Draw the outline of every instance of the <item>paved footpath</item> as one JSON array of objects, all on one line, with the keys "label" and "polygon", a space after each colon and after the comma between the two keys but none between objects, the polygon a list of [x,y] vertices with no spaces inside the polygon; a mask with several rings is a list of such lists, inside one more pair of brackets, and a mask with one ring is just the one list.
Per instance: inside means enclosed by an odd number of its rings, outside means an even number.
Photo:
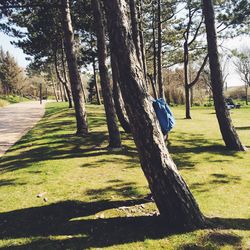
[{"label": "paved footpath", "polygon": [[45,109],[44,101],[42,105],[37,101],[33,101],[29,102],[26,102],[8,105],[9,106],[0,109],[0,157],[13,145],[24,135],[41,119],[44,114]]}]

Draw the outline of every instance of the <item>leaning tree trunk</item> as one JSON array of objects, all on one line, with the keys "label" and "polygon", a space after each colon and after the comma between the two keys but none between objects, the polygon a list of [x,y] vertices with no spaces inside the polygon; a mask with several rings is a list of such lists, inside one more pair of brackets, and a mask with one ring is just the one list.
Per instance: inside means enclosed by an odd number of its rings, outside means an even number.
[{"label": "leaning tree trunk", "polygon": [[97,50],[99,65],[100,79],[104,104],[106,116],[109,135],[109,148],[121,148],[121,141],[119,129],[116,118],[115,108],[112,96],[112,89],[110,81],[108,74],[108,70],[106,64],[107,54],[107,50],[105,42],[105,34],[103,22],[103,18],[102,13],[100,8],[100,4],[98,0],[92,0],[92,6],[95,25],[97,40]]},{"label": "leaning tree trunk", "polygon": [[111,57],[111,64],[112,70],[113,88],[113,96],[116,112],[118,119],[122,127],[126,133],[131,133],[131,130],[129,122],[125,108],[125,105],[123,100],[122,97],[119,85],[119,75],[118,66],[115,58],[112,54]]},{"label": "leaning tree trunk", "polygon": [[212,0],[203,0],[203,10],[205,18],[206,32],[207,34],[208,52],[210,68],[212,89],[216,114],[223,139],[227,147],[232,150],[243,151],[245,150],[244,146],[242,145],[235,129],[232,124],[230,114],[227,108],[226,109],[225,98],[223,92],[223,81],[221,69],[218,52],[217,42],[217,38],[215,24],[215,18],[213,4]]},{"label": "leaning tree trunk", "polygon": [[87,116],[85,108],[83,93],[82,94],[80,76],[78,70],[76,56],[74,50],[74,37],[71,19],[69,4],[69,0],[61,0],[62,6],[62,14],[63,28],[65,44],[66,59],[67,61],[72,92],[73,98],[76,117],[77,127],[76,135],[82,136],[88,134]]},{"label": "leaning tree trunk", "polygon": [[128,18],[126,14],[128,6],[125,0],[104,0],[104,4],[109,24],[109,30],[111,45],[111,52],[119,59],[118,64],[120,75],[120,84],[123,98],[126,104],[126,109],[128,114],[133,135],[139,154],[141,165],[148,182],[156,203],[161,215],[166,218],[166,223],[178,229],[192,229],[201,227],[205,224],[204,219],[194,198],[178,171],[166,147],[162,133],[154,111],[150,97],[146,90],[143,70],[138,62],[130,31]]}]

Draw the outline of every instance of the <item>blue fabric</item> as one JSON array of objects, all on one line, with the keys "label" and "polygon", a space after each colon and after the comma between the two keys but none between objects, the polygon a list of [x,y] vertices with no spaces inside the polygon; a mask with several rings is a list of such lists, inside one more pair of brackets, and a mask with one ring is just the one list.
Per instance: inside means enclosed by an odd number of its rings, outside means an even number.
[{"label": "blue fabric", "polygon": [[161,127],[162,133],[165,135],[173,128],[175,124],[175,120],[173,115],[168,105],[163,98],[160,98],[153,101],[153,106],[157,117]]}]

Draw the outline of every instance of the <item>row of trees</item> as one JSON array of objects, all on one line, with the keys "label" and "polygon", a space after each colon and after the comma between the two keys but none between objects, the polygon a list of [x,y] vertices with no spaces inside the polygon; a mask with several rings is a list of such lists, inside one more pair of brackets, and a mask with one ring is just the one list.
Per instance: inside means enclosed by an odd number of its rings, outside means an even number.
[{"label": "row of trees", "polygon": [[[9,16],[10,23],[27,28],[25,38],[19,41],[18,45],[23,48],[26,53],[35,56],[33,67],[40,67],[52,63],[57,66],[59,57],[62,68],[63,80],[69,82],[74,104],[77,126],[77,135],[85,136],[88,132],[87,114],[86,112],[80,76],[80,67],[90,61],[95,69],[95,53],[97,54],[102,92],[109,134],[109,146],[113,149],[121,146],[120,134],[116,119],[117,115],[126,131],[131,131],[138,150],[142,169],[146,177],[158,208],[162,216],[166,219],[166,223],[178,229],[192,229],[205,226],[205,219],[200,210],[186,183],[180,175],[168,151],[153,109],[150,94],[150,85],[155,96],[164,97],[165,93],[162,79],[163,57],[164,53],[171,59],[172,42],[178,43],[178,39],[164,42],[164,33],[167,29],[174,34],[174,39],[179,37],[171,27],[171,18],[177,15],[180,9],[186,7],[186,2],[157,0],[153,4],[147,3],[146,7],[153,10],[148,15],[143,12],[145,2],[132,0],[105,0],[77,1],[62,0],[30,1],[13,1],[9,0],[0,6],[2,12]],[[189,86],[195,81],[204,67],[206,60],[209,60],[211,84],[216,113],[222,136],[228,149],[241,151],[245,149],[241,143],[231,121],[230,115],[226,107],[223,92],[223,83],[218,52],[214,8],[212,0],[203,1],[186,1],[190,4],[197,3],[196,7],[188,8],[188,20],[196,14],[201,24],[205,24],[207,39],[207,53],[193,81],[188,81]],[[242,0],[233,3],[227,9],[227,15],[222,17],[225,28],[228,22],[232,25],[236,25],[231,17],[231,9],[234,15],[244,12],[247,8],[237,10],[239,3],[247,5],[248,1]],[[185,42],[185,66],[189,62],[187,51],[194,42],[198,28],[193,33],[193,39],[189,34],[193,21],[189,21],[183,35]],[[153,41],[150,45],[143,33],[143,18],[153,18],[153,27],[148,31],[153,33]],[[110,76],[107,64],[108,53],[112,72],[113,88],[113,98]],[[152,48],[154,57],[148,60],[146,51]],[[65,68],[66,61],[68,74],[64,74]],[[152,70],[148,67],[150,63],[153,65]],[[106,41],[107,36],[109,40],[108,47]],[[85,49],[90,47],[90,51]],[[21,36],[24,34],[15,34]]]},{"label": "row of trees", "polygon": [[13,56],[11,56],[9,52],[5,52],[1,47],[0,49],[0,93],[5,95],[14,94],[19,94],[25,86],[24,81],[24,73],[22,68],[18,66],[18,65]]},{"label": "row of trees", "polygon": [[31,70],[26,71],[21,67],[19,66],[14,57],[8,51],[6,52],[0,47],[0,94],[4,96],[17,95],[29,98],[38,98],[40,95],[40,84],[42,84],[42,93],[41,93],[43,97],[47,97],[49,95],[55,95],[57,99],[65,100],[65,96],[61,84],[53,81],[53,74],[48,74],[50,75],[45,74],[39,75]]}]

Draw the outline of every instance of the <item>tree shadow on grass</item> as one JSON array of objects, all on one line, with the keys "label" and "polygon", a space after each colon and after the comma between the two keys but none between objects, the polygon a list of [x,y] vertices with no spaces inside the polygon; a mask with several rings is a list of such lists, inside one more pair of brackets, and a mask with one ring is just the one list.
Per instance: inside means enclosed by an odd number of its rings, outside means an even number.
[{"label": "tree shadow on grass", "polygon": [[[72,131],[73,124],[72,120],[68,120],[73,114],[69,111],[51,108],[47,113],[44,120],[39,123],[36,128],[23,137],[9,152],[19,151],[17,155],[7,155],[1,158],[0,171],[5,172],[10,171],[14,171],[21,168],[27,168],[36,163],[47,160],[68,159],[74,158],[95,157],[103,155],[123,155],[128,157],[125,160],[129,168],[138,166],[139,160],[137,150],[131,146],[124,146],[123,150],[116,152],[110,151],[101,146],[108,143],[108,134],[104,131],[91,131],[89,135],[83,138],[76,137],[72,134],[61,134],[61,131]],[[175,162],[179,169],[185,168],[190,169],[194,168],[197,163],[192,160],[192,154],[211,153],[209,156],[209,162],[213,161],[212,155],[223,155],[241,157],[235,154],[235,151],[230,151],[221,145],[211,145],[210,141],[204,138],[202,134],[194,134],[182,133],[181,137],[174,140],[179,144],[173,145],[169,145],[169,150],[172,155]],[[89,115],[92,129],[98,128],[106,123],[102,112],[100,112],[100,117],[96,118],[94,114]],[[133,136],[123,133],[122,137],[126,140],[131,140]],[[97,160],[91,165],[95,167],[102,162]],[[56,117],[62,120],[52,120]],[[214,156],[214,161],[222,161],[215,158]],[[115,158],[113,162],[118,161]],[[82,167],[86,167],[85,163]]]},{"label": "tree shadow on grass", "polygon": [[238,130],[250,130],[250,126],[243,126],[241,127],[234,127]]},{"label": "tree shadow on grass", "polygon": [[6,186],[15,185],[15,179],[3,179],[1,180],[0,181],[0,188],[2,186]]},{"label": "tree shadow on grass", "polygon": [[[203,134],[198,134],[182,133],[182,136],[175,139],[175,144],[170,143],[168,146],[169,152],[172,154],[174,161],[179,169],[193,169],[198,162],[195,162],[192,158],[194,154],[209,154],[205,160],[212,162],[222,162],[231,161],[231,159],[229,158],[218,159],[217,156],[220,155],[237,158],[241,158],[237,151],[233,151],[228,149],[224,146],[218,143],[213,142],[213,143],[209,140],[204,138]],[[204,155],[203,160],[205,156]],[[172,135],[175,136],[177,135]]]},{"label": "tree shadow on grass", "polygon": [[[7,154],[1,158],[0,167],[1,172],[15,171],[16,169],[27,168],[34,164],[47,160],[82,158],[84,163],[84,157],[95,157],[103,155],[124,155],[138,158],[136,150],[124,146],[122,151],[114,152],[109,150],[102,144],[108,144],[108,133],[105,131],[91,131],[86,137],[77,137],[73,134],[64,134],[71,131],[74,124],[72,120],[68,118],[74,115],[66,109],[61,110],[61,108],[49,108],[49,109],[45,116],[45,120],[43,120],[32,130],[27,134],[7,152],[14,154]],[[99,128],[101,126],[105,125],[105,119],[102,112],[100,112],[100,117],[96,118],[95,115],[90,115],[88,120],[92,123],[91,129]],[[54,120],[55,117],[61,120]],[[127,136],[123,134],[123,138]],[[64,133],[60,134],[62,130]]]},{"label": "tree shadow on grass", "polygon": [[107,139],[107,135],[102,133],[95,132],[85,138],[69,137],[65,135],[47,135],[47,137],[51,141],[39,144],[39,142],[35,142],[33,145],[29,145],[25,144],[22,140],[12,149],[9,152],[17,150],[22,149],[18,154],[18,156],[14,155],[7,155],[1,158],[0,171],[5,172],[18,170],[16,169],[26,168],[30,166],[35,163],[46,160],[59,159],[67,159],[85,157],[84,154],[98,152],[98,150],[100,154],[101,148],[97,147],[97,146]]},{"label": "tree shadow on grass", "polygon": [[195,182],[191,184],[190,183],[190,188],[192,191],[196,191],[200,193],[203,192],[209,192],[210,188],[210,184],[212,184],[214,188],[217,185],[221,185],[219,186],[230,184],[236,184],[240,182],[241,178],[240,176],[235,176],[227,174],[218,174],[214,173],[216,174],[211,174],[211,175],[213,179],[211,180],[207,180],[204,182]]},{"label": "tree shadow on grass", "polygon": [[93,199],[100,199],[106,195],[112,193],[117,194],[120,196],[125,198],[130,197],[137,197],[141,196],[140,192],[137,190],[136,183],[134,182],[122,182],[118,183],[111,183],[113,184],[105,187],[106,188],[99,189],[101,188],[95,189],[88,189],[86,190],[85,195],[89,196]]},{"label": "tree shadow on grass", "polygon": [[[50,133],[45,131],[44,135],[39,138],[34,144],[30,143],[27,146],[27,141],[31,140],[29,134],[27,135],[28,139],[26,141],[26,136],[14,146],[9,152],[17,150],[21,150],[17,157],[16,155],[7,155],[1,158],[0,167],[0,172],[5,172],[14,171],[18,169],[31,167],[30,166],[41,161],[80,158],[82,158],[84,163],[84,158],[89,157],[97,157],[103,155],[115,155],[113,156],[126,155],[127,157],[126,162],[131,163],[139,162],[137,152],[133,147],[123,146],[122,150],[116,151],[109,150],[106,146],[101,146],[108,141],[108,134],[101,132],[93,132],[84,138],[80,138],[72,135],[61,135]],[[43,140],[43,137],[50,141],[39,143],[39,140]],[[96,160],[96,164],[92,164],[92,166],[96,166],[102,162]],[[91,167],[87,165],[89,164],[84,164],[83,167]],[[114,163],[118,160],[114,158]]]},{"label": "tree shadow on grass", "polygon": [[[16,249],[25,249],[30,248],[36,249],[48,243],[48,249],[58,249],[59,246],[68,246],[69,249],[77,249],[77,247],[84,249],[88,247],[101,247],[137,241],[143,241],[145,237],[150,238],[160,238],[174,232],[167,229],[163,224],[161,219],[157,216],[122,217],[97,219],[91,218],[84,218],[105,210],[118,208],[124,206],[133,206],[139,204],[145,203],[145,200],[129,200],[125,201],[103,201],[88,203],[72,201],[67,201],[54,204],[48,206],[31,208],[2,213],[0,216],[0,224],[1,238],[4,239],[10,238],[15,239],[19,238],[59,236],[66,236],[70,235],[71,240],[51,240],[48,238],[36,241],[24,246],[18,246]],[[14,249],[13,245],[8,249]]]},{"label": "tree shadow on grass", "polygon": [[[122,244],[141,241],[142,242],[146,239],[160,239],[173,234],[184,233],[168,227],[167,222],[159,216],[116,217],[114,218],[108,218],[88,217],[110,209],[117,209],[123,206],[133,206],[144,203],[146,200],[104,201],[92,202],[65,201],[46,206],[23,209],[0,214],[0,225],[1,239],[33,238],[31,242],[23,245],[4,247],[4,249],[84,249],[94,247],[105,247]],[[210,228],[215,229],[231,229],[250,230],[250,219],[209,218]],[[232,237],[222,239],[233,245],[235,241],[231,242]],[[214,240],[219,240],[216,235],[209,237]]]}]

